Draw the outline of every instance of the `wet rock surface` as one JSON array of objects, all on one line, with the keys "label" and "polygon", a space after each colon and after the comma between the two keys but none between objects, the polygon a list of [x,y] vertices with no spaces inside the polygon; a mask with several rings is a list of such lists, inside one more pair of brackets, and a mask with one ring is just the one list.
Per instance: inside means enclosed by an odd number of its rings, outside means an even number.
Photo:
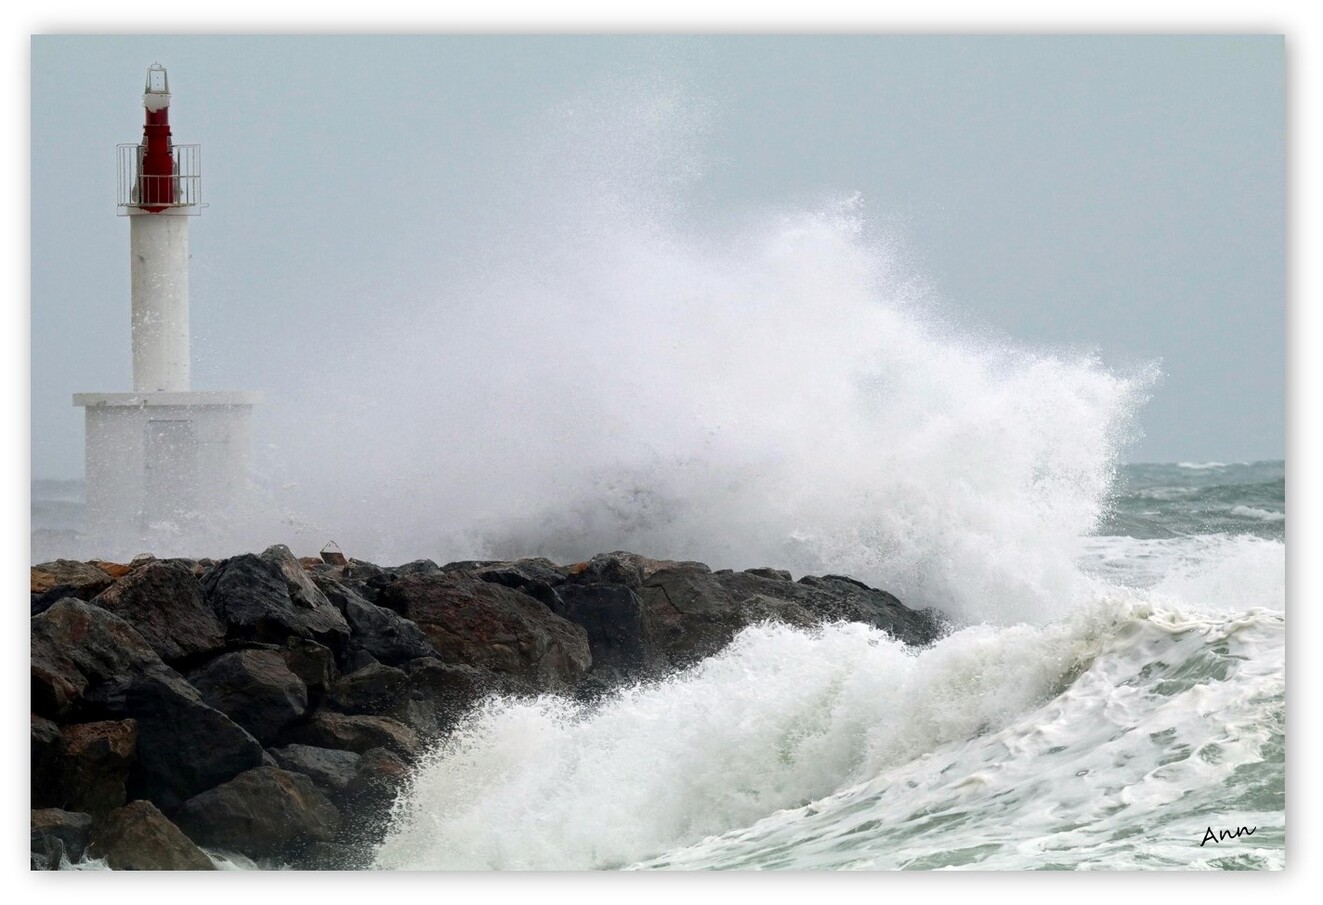
[{"label": "wet rock surface", "polygon": [[666,674],[719,651],[744,627],[769,619],[804,627],[839,620],[866,622],[911,645],[929,644],[945,630],[939,614],[910,610],[889,594],[844,576],[793,577],[777,568],[714,571],[702,563],[659,560],[621,551],[562,566],[539,558],[380,566],[354,559],[331,564],[277,547],[218,561],[138,558],[132,564],[55,562],[33,567],[31,637],[32,867],[46,869],[90,853],[124,869],[210,869],[213,863],[197,846],[307,869],[363,868],[415,760],[488,695],[570,694],[588,702],[621,684]]}]

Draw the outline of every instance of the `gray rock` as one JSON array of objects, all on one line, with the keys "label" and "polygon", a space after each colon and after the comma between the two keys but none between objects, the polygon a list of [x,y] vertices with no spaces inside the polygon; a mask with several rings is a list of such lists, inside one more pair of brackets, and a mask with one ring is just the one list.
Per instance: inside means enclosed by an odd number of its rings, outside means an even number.
[{"label": "gray rock", "polygon": [[129,796],[147,798],[169,812],[188,798],[261,763],[264,751],[258,740],[223,713],[207,705],[195,689],[174,672],[164,668],[100,686],[95,696],[103,711],[113,716],[134,718],[138,731],[137,761],[130,775]]},{"label": "gray rock", "polygon": [[93,822],[91,814],[66,811],[58,808],[45,808],[31,810],[31,851],[34,856],[41,855],[40,869],[58,869],[61,855],[65,856],[72,864],[81,860],[90,841]]},{"label": "gray rock", "polygon": [[408,673],[376,662],[343,676],[334,683],[327,696],[328,705],[338,711],[350,714],[367,714],[378,713],[396,704],[408,692],[409,680]]},{"label": "gray rock", "polygon": [[203,575],[202,583],[207,602],[226,627],[229,637],[284,645],[291,636],[310,639],[337,651],[343,650],[349,636],[349,628],[343,617],[310,580],[286,547],[271,547],[260,556],[245,554],[222,561]]},{"label": "gray rock", "polygon": [[220,655],[189,675],[189,680],[208,705],[224,713],[264,744],[272,742],[284,728],[303,717],[309,708],[306,685],[289,669],[282,651],[262,650],[243,650]]},{"label": "gray rock", "polygon": [[222,649],[225,643],[225,629],[205,600],[200,583],[191,570],[182,563],[155,561],[138,568],[121,578],[94,599],[95,604],[119,616],[132,625],[165,661],[172,664],[196,659]]},{"label": "gray rock", "polygon": [[433,656],[435,652],[419,626],[387,608],[370,603],[354,590],[325,576],[316,576],[316,583],[335,607],[343,614],[350,629],[350,651],[364,650],[382,664],[397,665],[421,657]]},{"label": "gray rock", "polygon": [[95,830],[88,853],[105,859],[113,870],[215,870],[215,865],[180,828],[166,818],[152,802],[139,800],[111,812]]},{"label": "gray rock", "polygon": [[346,788],[354,777],[362,755],[356,752],[316,747],[308,745],[295,744],[268,750],[280,768],[308,776],[322,789],[328,793],[338,792]]},{"label": "gray rock", "polygon": [[331,842],[340,826],[340,812],[306,775],[277,768],[259,767],[242,773],[224,784],[192,797],[181,806],[177,818],[181,827],[201,844],[221,850],[237,852],[253,859],[282,857],[313,841]]}]

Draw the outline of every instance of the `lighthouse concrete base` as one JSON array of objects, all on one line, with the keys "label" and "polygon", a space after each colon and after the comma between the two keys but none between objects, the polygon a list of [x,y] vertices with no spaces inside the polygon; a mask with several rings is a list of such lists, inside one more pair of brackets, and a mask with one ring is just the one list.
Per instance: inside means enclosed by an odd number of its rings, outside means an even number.
[{"label": "lighthouse concrete base", "polygon": [[86,538],[104,546],[106,555],[133,553],[151,545],[159,546],[170,537],[193,538],[224,535],[223,526],[242,516],[251,498],[250,457],[252,407],[261,402],[261,394],[244,392],[155,392],[147,393],[75,393],[73,403],[86,409]]}]

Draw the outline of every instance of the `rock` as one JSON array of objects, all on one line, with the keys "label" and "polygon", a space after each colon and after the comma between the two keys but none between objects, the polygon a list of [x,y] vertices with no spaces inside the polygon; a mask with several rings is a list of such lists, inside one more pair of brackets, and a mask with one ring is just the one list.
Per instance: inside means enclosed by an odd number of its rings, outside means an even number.
[{"label": "rock", "polygon": [[139,673],[151,667],[165,667],[158,655],[131,625],[108,611],[73,598],[65,598],[31,620],[31,688],[33,712],[49,717],[59,717],[67,713],[91,685]]},{"label": "rock", "polygon": [[451,716],[442,712],[437,703],[427,698],[419,692],[411,690],[408,697],[403,697],[380,714],[395,720],[413,730],[424,743],[437,737],[445,726],[452,722]]},{"label": "rock", "polygon": [[408,688],[408,674],[399,669],[374,663],[346,675],[337,680],[330,690],[327,697],[328,705],[339,712],[351,714],[367,714],[376,713],[388,708],[400,700]]},{"label": "rock", "polygon": [[340,813],[308,776],[278,768],[259,767],[245,772],[221,785],[190,798],[179,810],[178,819],[180,826],[201,844],[218,849],[237,852],[251,858],[279,858],[312,841],[331,842],[340,826]]},{"label": "rock", "polygon": [[803,627],[838,620],[862,622],[880,628],[909,645],[931,644],[945,629],[937,613],[912,611],[891,595],[844,576],[804,577],[798,582],[790,582],[788,573],[770,569],[713,572],[702,566],[679,563],[660,568],[646,577],[638,593],[658,652],[672,666],[685,666],[719,651],[741,628],[768,618]]},{"label": "rock", "polygon": [[435,574],[440,570],[436,563],[429,559],[419,559],[385,570],[399,577],[412,576],[422,576]]},{"label": "rock", "polygon": [[309,707],[306,685],[289,669],[282,651],[262,650],[243,650],[220,655],[189,675],[188,679],[208,705],[224,713],[265,745],[273,741],[284,728],[303,717]]},{"label": "rock", "polygon": [[578,563],[567,568],[569,582],[589,584],[620,584],[637,591],[649,577],[662,569],[681,568],[702,572],[711,572],[704,563],[685,561],[657,560],[626,551],[616,551],[611,553],[596,555],[586,562]]},{"label": "rock", "polygon": [[315,581],[331,602],[345,617],[351,633],[349,645],[351,651],[364,650],[381,663],[396,665],[421,657],[433,656],[435,652],[419,626],[387,608],[370,603],[355,591],[325,576],[315,576]]},{"label": "rock", "polygon": [[811,594],[802,602],[817,620],[840,620],[862,622],[881,629],[904,643],[916,646],[931,644],[948,630],[947,620],[935,610],[914,610],[907,607],[892,594],[869,586],[855,579],[837,575],[804,576],[796,585],[810,589]]},{"label": "rock", "polygon": [[362,755],[356,752],[317,747],[306,745],[295,744],[268,750],[280,768],[308,776],[320,788],[329,794],[343,791],[353,779]]},{"label": "rock", "polygon": [[408,780],[409,772],[407,764],[388,749],[379,747],[371,749],[363,753],[352,778],[337,799],[342,802],[342,810],[347,814],[379,813],[389,808],[399,791]]},{"label": "rock", "polygon": [[59,857],[62,853],[72,864],[82,860],[90,840],[93,822],[91,814],[72,812],[56,808],[45,808],[31,810],[31,853],[43,856],[42,869],[56,869],[59,865]]},{"label": "rock", "polygon": [[351,650],[345,657],[342,664],[344,672],[354,672],[375,665],[379,665],[379,661],[367,651],[360,649],[355,650]]},{"label": "rock", "polygon": [[291,728],[285,735],[289,742],[361,753],[375,747],[386,747],[411,759],[420,752],[420,742],[415,732],[397,721],[386,717],[363,715],[348,715],[321,709],[306,723]]},{"label": "rock", "polygon": [[517,689],[508,679],[483,669],[461,664],[447,664],[435,658],[423,658],[410,663],[407,670],[412,688],[426,700],[434,703],[439,711],[448,714],[453,718],[461,714],[479,700],[490,694],[512,693]]},{"label": "rock", "polygon": [[307,689],[310,707],[319,702],[338,675],[334,654],[329,648],[305,638],[291,637],[281,653],[287,666],[304,684]]},{"label": "rock", "polygon": [[141,563],[137,565],[133,564],[124,564],[100,560],[93,560],[88,563],[99,569],[107,574],[113,579],[118,579],[132,573]]},{"label": "rock", "polygon": [[100,816],[126,804],[126,785],[132,765],[136,759],[137,729],[134,719],[117,721],[105,721],[68,725],[61,728],[64,753],[60,760],[60,782],[61,808]]},{"label": "rock", "polygon": [[371,851],[386,829],[391,807],[397,795],[408,781],[408,768],[404,761],[385,748],[375,748],[364,752],[354,776],[349,785],[335,796],[335,800],[345,818],[345,829],[341,835],[341,841],[348,841],[358,850]]},{"label": "rock", "polygon": [[138,759],[130,773],[129,796],[149,799],[170,812],[186,799],[261,763],[264,752],[258,740],[223,713],[205,704],[198,692],[178,675],[167,669],[133,676],[98,689],[96,699],[107,714],[135,719],[138,730]]},{"label": "rock", "polygon": [[121,578],[94,599],[95,604],[119,616],[132,625],[164,660],[172,665],[181,661],[193,661],[224,648],[225,628],[205,601],[200,583],[188,568],[178,563],[156,561],[138,568]]},{"label": "rock", "polygon": [[31,714],[31,806],[38,809],[58,807],[62,797],[59,790],[60,768],[60,758],[63,753],[63,739],[58,726],[53,722],[37,715]]},{"label": "rock", "polygon": [[618,584],[590,584],[568,583],[559,588],[559,601],[555,610],[557,614],[585,629],[591,653],[593,675],[604,673],[617,678],[633,678],[653,673],[665,665],[666,661],[652,635],[652,624],[638,596],[629,587]]},{"label": "rock", "polygon": [[88,602],[111,584],[114,579],[96,565],[72,560],[59,559],[30,567],[30,589],[32,601],[32,615],[44,610],[51,604],[64,597],[74,597]]},{"label": "rock", "polygon": [[742,607],[708,568],[678,564],[652,573],[638,590],[657,655],[670,667],[683,667],[716,653],[729,642],[740,628],[762,619],[783,617],[782,600],[746,601]]},{"label": "rock", "polygon": [[97,829],[90,847],[91,855],[105,859],[111,868],[117,870],[215,870],[215,865],[194,843],[151,802],[138,800],[113,811]]},{"label": "rock", "polygon": [[349,636],[349,628],[344,618],[315,586],[285,547],[271,547],[260,556],[242,554],[219,563],[203,576],[202,583],[207,602],[226,627],[229,637],[284,645],[290,636],[311,639],[336,651],[343,650]]},{"label": "rock", "polygon": [[380,591],[380,602],[418,624],[442,660],[468,664],[513,676],[539,689],[553,690],[571,688],[592,664],[585,630],[559,617],[544,604],[523,593],[476,579],[461,572],[439,573],[399,577]]}]

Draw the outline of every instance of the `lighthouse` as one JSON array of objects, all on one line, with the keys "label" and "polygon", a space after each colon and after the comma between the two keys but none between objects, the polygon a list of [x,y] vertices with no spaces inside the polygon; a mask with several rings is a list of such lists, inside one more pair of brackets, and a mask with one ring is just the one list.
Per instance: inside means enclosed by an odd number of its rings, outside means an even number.
[{"label": "lighthouse", "polygon": [[148,68],[142,100],[145,121],[141,143],[118,145],[117,210],[128,219],[130,239],[132,392],[77,393],[72,401],[85,409],[87,534],[110,552],[137,552],[145,543],[168,548],[171,536],[184,542],[227,534],[224,529],[240,518],[250,495],[251,414],[261,395],[250,392],[195,391],[191,388],[189,312],[189,223],[202,210],[200,147],[173,143],[169,119],[171,96],[166,68],[157,63]]}]

